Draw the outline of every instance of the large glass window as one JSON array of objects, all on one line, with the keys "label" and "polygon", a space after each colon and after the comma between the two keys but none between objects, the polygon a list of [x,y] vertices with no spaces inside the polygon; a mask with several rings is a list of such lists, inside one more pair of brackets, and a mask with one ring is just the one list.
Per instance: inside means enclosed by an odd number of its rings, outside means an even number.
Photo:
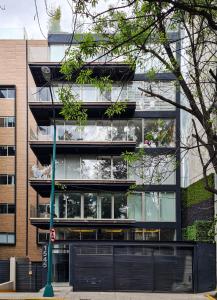
[{"label": "large glass window", "polygon": [[55,171],[56,179],[64,179],[65,177],[65,164],[64,157],[62,156],[58,156],[56,159],[55,167]]},{"label": "large glass window", "polygon": [[68,179],[79,179],[80,177],[80,157],[76,155],[67,155],[65,159],[65,178]]},{"label": "large glass window", "polygon": [[97,159],[94,157],[92,157],[87,158],[82,158],[81,161],[81,173],[82,179],[97,179],[98,177],[98,168]]},{"label": "large glass window", "polygon": [[84,196],[84,217],[87,218],[97,218],[97,194],[91,193],[85,193]]},{"label": "large glass window", "polygon": [[127,203],[127,199],[125,195],[123,194],[114,194],[114,218],[122,219],[126,219],[127,217],[127,209],[128,211]]},{"label": "large glass window", "polygon": [[69,193],[66,195],[67,201],[67,217],[70,218],[80,218],[81,216],[81,195],[78,193]]},{"label": "large glass window", "polygon": [[107,121],[97,121],[97,132],[96,141],[110,141],[111,139],[111,122]]},{"label": "large glass window", "polygon": [[128,125],[127,121],[123,120],[112,121],[112,140],[115,141],[127,141]]},{"label": "large glass window", "polygon": [[130,120],[132,121],[128,121],[128,141],[136,141],[138,147],[142,142],[142,120]]},{"label": "large glass window", "polygon": [[98,178],[101,179],[111,179],[111,158],[103,157],[99,157],[97,162],[98,172]]},{"label": "large glass window", "polygon": [[175,145],[175,120],[173,119],[144,119],[144,142],[145,146],[150,147],[174,147]]},{"label": "large glass window", "polygon": [[141,221],[142,219],[142,194],[140,193],[132,193],[134,194],[129,194],[127,198],[128,210],[128,218],[131,219],[135,219],[137,221]]},{"label": "large glass window", "polygon": [[101,194],[100,193],[99,198],[101,202],[101,218],[104,219],[111,219],[112,217],[112,198],[111,194]]},{"label": "large glass window", "polygon": [[146,192],[145,195],[145,221],[149,221],[152,222],[156,221],[169,222],[175,222],[176,218],[175,199],[175,194],[171,192]]},{"label": "large glass window", "polygon": [[113,158],[113,175],[114,179],[126,179],[127,177],[127,165],[126,160],[125,162],[122,158],[118,157],[115,157],[117,158]]}]

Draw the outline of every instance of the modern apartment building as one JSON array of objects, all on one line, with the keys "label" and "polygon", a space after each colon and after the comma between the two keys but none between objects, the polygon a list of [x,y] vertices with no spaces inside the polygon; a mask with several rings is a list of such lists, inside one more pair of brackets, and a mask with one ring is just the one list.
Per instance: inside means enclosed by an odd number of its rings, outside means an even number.
[{"label": "modern apartment building", "polygon": [[[67,267],[69,263],[68,248],[69,241],[91,240],[118,241],[123,240],[170,241],[181,240],[180,176],[180,168],[176,162],[180,156],[180,111],[173,106],[141,93],[137,88],[151,84],[145,69],[133,72],[127,64],[120,60],[106,62],[101,60],[90,65],[96,75],[110,75],[114,82],[111,92],[103,94],[93,86],[71,84],[73,90],[82,101],[88,112],[88,123],[81,128],[71,121],[65,121],[60,113],[62,105],[58,98],[58,89],[67,83],[60,73],[61,61],[71,41],[71,34],[50,34],[47,41],[29,41],[25,39],[0,41],[1,60],[0,87],[1,114],[0,119],[0,212],[1,227],[0,238],[0,259],[11,256],[28,257],[33,261],[41,261],[41,244],[49,239],[49,219],[50,215],[49,200],[51,185],[51,166],[53,131],[52,108],[51,97],[47,83],[43,76],[41,66],[48,66],[51,71],[51,82],[56,114],[57,134],[57,147],[54,226],[56,230],[56,242],[54,248],[54,280],[68,281]],[[174,76],[167,72],[160,72],[152,86],[160,93],[169,93],[174,101],[180,102],[179,88],[175,85]],[[145,148],[148,164],[139,163],[131,166],[123,159],[122,154],[127,151],[138,151],[141,147]],[[105,116],[105,111],[117,98],[121,101],[127,99],[126,110],[120,115],[110,119]],[[167,134],[166,138],[154,139],[149,143],[146,138],[148,132],[152,132],[153,136],[158,136],[163,129]],[[160,158],[157,168],[160,178],[152,175],[157,171],[154,162],[156,157]],[[130,193],[126,193],[132,185],[138,185]],[[77,41],[73,39],[71,49],[77,45]],[[174,33],[171,38],[176,39],[178,34]]]}]

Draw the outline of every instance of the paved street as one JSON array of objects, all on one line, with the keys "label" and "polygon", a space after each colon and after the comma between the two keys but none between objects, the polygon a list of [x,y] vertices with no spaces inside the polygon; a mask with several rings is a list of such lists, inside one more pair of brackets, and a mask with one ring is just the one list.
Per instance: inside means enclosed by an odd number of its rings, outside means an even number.
[{"label": "paved street", "polygon": [[[46,299],[70,300],[127,300],[203,300],[208,299],[205,293],[201,294],[179,294],[157,293],[131,293],[99,292],[74,292],[62,293],[60,291],[55,293],[55,298],[48,298]],[[0,293],[0,299],[44,299],[42,296],[42,293]]]}]

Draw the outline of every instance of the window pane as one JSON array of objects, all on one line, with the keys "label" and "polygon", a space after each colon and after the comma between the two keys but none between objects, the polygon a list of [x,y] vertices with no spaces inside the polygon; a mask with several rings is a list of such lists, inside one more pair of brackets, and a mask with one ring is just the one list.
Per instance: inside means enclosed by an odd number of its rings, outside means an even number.
[{"label": "window pane", "polygon": [[110,219],[112,216],[111,212],[112,206],[112,199],[111,194],[103,194],[99,196],[101,200],[101,218]]},{"label": "window pane", "polygon": [[159,193],[151,192],[153,193],[145,193],[145,221],[159,221],[159,212],[160,208],[159,197]]},{"label": "window pane", "polygon": [[81,163],[82,180],[83,179],[97,179],[98,177],[98,164],[97,159],[93,157],[94,158],[82,158]]},{"label": "window pane", "polygon": [[111,139],[111,122],[107,121],[97,121],[96,139],[96,141],[110,141]]},{"label": "window pane", "polygon": [[75,155],[74,156],[68,155],[65,158],[65,178],[68,179],[80,179],[80,157]]},{"label": "window pane", "polygon": [[123,159],[119,158],[114,158],[113,161],[113,175],[114,179],[127,179],[127,164]]},{"label": "window pane", "polygon": [[15,176],[13,175],[8,175],[8,184],[15,184]]},{"label": "window pane", "polygon": [[114,217],[116,218],[123,219],[127,219],[127,200],[125,195],[123,194],[115,194],[114,197]]},{"label": "window pane", "polygon": [[40,217],[48,217],[50,214],[50,209],[49,204],[40,204],[38,207],[39,218]]},{"label": "window pane", "polygon": [[128,122],[128,140],[131,141],[136,141],[137,145],[139,146],[142,142],[142,120],[133,120]]},{"label": "window pane", "polygon": [[57,135],[57,140],[60,141],[65,139],[65,133],[64,135],[65,131],[65,126],[62,124],[58,124],[58,120],[57,122],[56,129],[57,130],[57,134],[56,137]]},{"label": "window pane", "polygon": [[176,179],[176,175],[175,171],[176,169],[176,165],[175,156],[171,155],[157,155],[155,156],[147,155],[143,157],[143,161],[142,163],[144,167],[144,184],[175,184]]},{"label": "window pane", "polygon": [[0,184],[7,184],[7,175],[0,175]]},{"label": "window pane", "polygon": [[55,213],[54,217],[61,218],[67,218],[66,210],[67,198],[65,194],[56,194],[55,197]]},{"label": "window pane", "polygon": [[82,92],[82,97],[81,95],[82,99],[80,99],[84,102],[94,102],[96,101],[98,92],[96,88],[92,86],[85,85],[84,87],[83,85]]},{"label": "window pane", "polygon": [[55,173],[57,179],[64,179],[65,177],[65,170],[64,157],[62,156],[57,156],[55,165],[56,169],[55,171],[56,175]]},{"label": "window pane", "polygon": [[142,194],[140,193],[133,193],[135,194],[130,194],[127,199],[128,205],[128,218],[131,219],[135,219],[137,221],[141,221],[142,219]]},{"label": "window pane", "polygon": [[13,234],[8,234],[8,243],[10,244],[14,244],[15,242],[15,235]]},{"label": "window pane", "polygon": [[0,214],[6,214],[7,212],[7,204],[0,204]]},{"label": "window pane", "polygon": [[97,218],[97,195],[95,194],[90,193],[88,194],[84,194],[84,217],[87,218]]},{"label": "window pane", "polygon": [[121,121],[113,121],[112,124],[112,140],[115,141],[125,141],[127,140],[127,136],[128,130],[127,121],[123,121],[125,120]]},{"label": "window pane", "polygon": [[8,98],[13,98],[14,100],[15,96],[15,89],[8,89]]},{"label": "window pane", "polygon": [[1,90],[0,88],[0,98],[7,98],[7,89],[2,88]]},{"label": "window pane", "polygon": [[7,156],[7,146],[0,146],[0,156]]},{"label": "window pane", "polygon": [[[100,136],[98,135],[96,123],[95,121],[88,121],[88,124],[86,126],[85,125],[81,131],[81,139],[85,141],[95,141],[100,140]],[[104,139],[104,136],[103,137]]]},{"label": "window pane", "polygon": [[7,234],[0,234],[0,244],[3,243],[7,243]]},{"label": "window pane", "polygon": [[74,122],[69,121],[67,122],[66,122],[64,134],[64,140],[81,140],[81,131],[80,127],[75,124]]},{"label": "window pane", "polygon": [[97,164],[98,171],[97,169],[98,176],[98,179],[111,179],[111,159],[109,158],[101,158],[103,159],[98,159]]},{"label": "window pane", "polygon": [[15,154],[15,146],[8,146],[8,156],[14,156]]},{"label": "window pane", "polygon": [[15,127],[15,118],[13,117],[7,117],[7,127]]},{"label": "window pane", "polygon": [[15,212],[15,205],[11,204],[8,204],[8,214],[14,214]]},{"label": "window pane", "polygon": [[0,118],[0,127],[5,127],[5,125],[4,118]]},{"label": "window pane", "polygon": [[148,120],[144,120],[144,142],[146,146],[151,147],[174,147],[175,145],[175,120],[161,119],[146,119]]},{"label": "window pane", "polygon": [[168,222],[174,222],[176,221],[175,212],[175,194],[173,193],[168,193],[164,192],[166,193],[160,193],[161,201],[161,221]]},{"label": "window pane", "polygon": [[71,193],[66,195],[67,201],[67,217],[70,218],[80,218],[81,214],[81,195],[78,193]]}]

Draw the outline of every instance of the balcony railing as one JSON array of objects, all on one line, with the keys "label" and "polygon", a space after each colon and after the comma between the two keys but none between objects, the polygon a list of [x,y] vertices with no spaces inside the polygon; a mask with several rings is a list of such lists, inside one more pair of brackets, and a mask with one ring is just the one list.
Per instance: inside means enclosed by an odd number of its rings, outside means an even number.
[{"label": "balcony railing", "polygon": [[[57,120],[57,141],[61,141],[92,142],[137,142],[137,143],[141,142],[141,138],[142,124],[141,120],[137,120],[135,123],[132,121],[104,121],[90,121],[86,126],[82,127],[78,126],[73,122],[63,123],[58,124]],[[53,141],[53,126],[38,126],[36,131],[31,130],[30,135],[30,141]]]},{"label": "balcony railing", "polygon": [[[136,110],[145,111],[155,111],[159,110],[162,111],[175,110],[175,106],[167,103],[155,97],[151,97],[144,93],[138,90],[138,87],[142,87],[149,88],[146,83],[142,82],[131,82],[124,86],[112,86],[112,90],[101,94],[100,90],[90,85],[71,85],[72,91],[78,100],[84,102],[112,103],[118,101],[136,102]],[[29,102],[34,102],[51,103],[51,98],[49,88],[43,87],[40,87],[29,90]],[[167,82],[166,84],[162,82],[160,83],[153,83],[152,88],[153,92],[159,93],[161,95],[167,95],[168,98],[175,101],[176,93],[175,86],[171,83]],[[54,102],[61,103],[59,97],[58,92],[61,87],[52,87],[53,93]]]}]

